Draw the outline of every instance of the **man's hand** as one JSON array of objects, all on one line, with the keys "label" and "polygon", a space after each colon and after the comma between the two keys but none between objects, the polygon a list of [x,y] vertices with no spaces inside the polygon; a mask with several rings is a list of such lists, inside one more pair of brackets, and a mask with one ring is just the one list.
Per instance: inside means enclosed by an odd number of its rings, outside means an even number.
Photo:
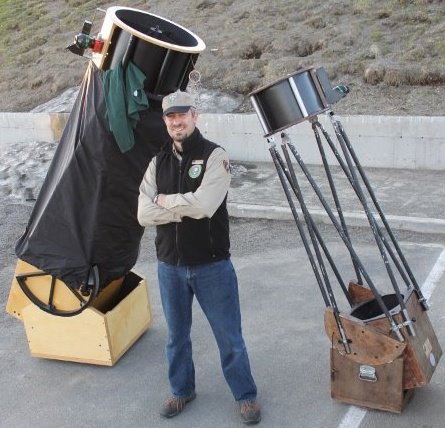
[{"label": "man's hand", "polygon": [[153,202],[158,205],[165,208],[165,201],[166,195],[164,194],[157,194]]}]

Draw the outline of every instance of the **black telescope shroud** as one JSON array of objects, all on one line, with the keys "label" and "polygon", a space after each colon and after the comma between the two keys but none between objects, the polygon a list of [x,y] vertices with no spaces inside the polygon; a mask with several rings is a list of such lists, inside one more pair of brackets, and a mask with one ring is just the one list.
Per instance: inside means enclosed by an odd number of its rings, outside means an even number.
[{"label": "black telescope shroud", "polygon": [[62,280],[72,289],[78,289],[85,280],[92,265],[98,267],[101,288],[129,272],[137,260],[143,229],[137,221],[137,207],[140,182],[150,161],[168,137],[162,118],[162,110],[159,101],[151,100],[149,108],[139,113],[140,121],[134,130],[135,146],[123,154],[108,127],[106,117],[106,106],[101,78],[102,72],[90,61],[78,95],[32,212],[25,231],[18,241],[15,249],[17,257]]},{"label": "black telescope shroud", "polygon": [[[136,263],[143,231],[137,220],[139,185],[151,159],[155,156],[168,137],[162,118],[161,98],[179,89],[185,90],[199,54],[206,47],[201,39],[185,28],[161,17],[136,9],[121,7],[112,7],[107,9],[101,31],[96,40],[103,41],[102,51],[94,50],[78,96],[24,233],[16,245],[16,255],[41,271],[17,275],[16,280],[28,298],[41,309],[54,315],[73,316],[85,309],[93,300],[101,288],[126,275]],[[60,310],[53,305],[56,279],[60,279],[73,293],[79,301],[80,309]],[[42,302],[27,285],[27,279],[38,276],[48,276],[50,283],[48,302]],[[83,35],[90,35],[90,23],[81,30]],[[70,49],[70,51],[83,55],[84,49]],[[142,73],[143,88],[139,85]]]}]

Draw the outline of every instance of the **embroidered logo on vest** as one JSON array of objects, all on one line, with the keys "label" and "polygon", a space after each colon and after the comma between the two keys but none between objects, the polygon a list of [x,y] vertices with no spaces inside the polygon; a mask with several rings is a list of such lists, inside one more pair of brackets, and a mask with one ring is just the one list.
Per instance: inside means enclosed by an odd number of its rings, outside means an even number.
[{"label": "embroidered logo on vest", "polygon": [[193,179],[198,178],[202,171],[202,165],[198,164],[199,165],[192,165],[189,169],[188,173],[189,177]]}]

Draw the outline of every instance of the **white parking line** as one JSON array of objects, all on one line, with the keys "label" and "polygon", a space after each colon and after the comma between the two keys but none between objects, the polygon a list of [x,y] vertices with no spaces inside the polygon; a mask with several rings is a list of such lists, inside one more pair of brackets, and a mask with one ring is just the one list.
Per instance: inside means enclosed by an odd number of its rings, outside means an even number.
[{"label": "white parking line", "polygon": [[424,297],[428,300],[431,296],[445,270],[445,248],[440,255],[421,288]]},{"label": "white parking line", "polygon": [[[445,248],[439,256],[425,281],[421,287],[422,292],[425,298],[429,300],[445,270]],[[338,428],[358,428],[366,415],[367,410],[351,405],[338,426]]]},{"label": "white parking line", "polygon": [[367,410],[353,406],[350,406],[350,407],[347,413],[346,413],[338,427],[339,428],[353,428],[359,427],[361,423],[367,412]]}]

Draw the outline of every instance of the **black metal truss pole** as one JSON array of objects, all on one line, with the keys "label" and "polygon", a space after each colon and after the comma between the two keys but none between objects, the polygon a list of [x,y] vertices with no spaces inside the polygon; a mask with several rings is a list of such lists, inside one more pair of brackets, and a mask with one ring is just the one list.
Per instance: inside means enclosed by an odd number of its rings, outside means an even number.
[{"label": "black metal truss pole", "polygon": [[349,293],[345,286],[345,283],[339,272],[329,251],[313,219],[308,210],[298,183],[292,163],[288,154],[287,148],[283,144],[282,149],[287,161],[287,171],[286,166],[278,153],[277,157],[283,171],[292,189],[300,204],[311,238],[314,248],[318,243],[321,247],[340,286],[351,307],[352,307],[352,301]]},{"label": "black metal truss pole", "polygon": [[269,137],[267,140],[270,145],[269,150],[280,180],[283,189],[293,216],[301,237],[312,268],[314,272],[323,299],[326,307],[330,307],[330,303],[316,264],[301,222],[298,215],[297,211],[288,187],[287,188],[286,180],[277,155],[278,155],[273,137]]},{"label": "black metal truss pole", "polygon": [[[357,196],[361,204],[363,204],[360,193],[357,191],[356,184],[353,179],[349,170],[349,168],[345,163],[340,154],[337,150],[332,140],[327,132],[322,125],[318,122],[315,123],[321,130],[324,136],[337,160],[340,166],[344,172]],[[400,264],[389,243],[386,239],[382,239],[386,249],[403,280],[407,286],[410,284],[408,277],[406,275],[404,270]],[[376,228],[380,231],[379,227],[376,223]]]},{"label": "black metal truss pole", "polygon": [[357,177],[352,162],[351,157],[345,142],[337,126],[333,125],[337,136],[337,138],[341,147],[350,172],[353,180],[356,184],[356,190],[365,212],[382,259],[401,308],[401,312],[405,322],[403,324],[407,326],[409,331],[412,336],[415,336],[415,332],[410,318],[406,308],[406,305],[402,296],[385,251],[383,243],[385,239],[380,230],[373,215],[372,214],[369,208],[364,195]]},{"label": "black metal truss pole", "polygon": [[[322,144],[320,136],[316,127],[316,123],[312,122],[312,128],[316,139],[320,154],[323,164],[328,180],[331,191],[337,211],[341,225],[348,240],[351,240],[346,223],[344,218],[342,209],[335,185],[332,176],[329,165],[327,161],[326,155]],[[352,259],[353,266],[356,274],[358,284],[363,284],[362,278],[360,272],[356,263],[354,259]]]},{"label": "black metal truss pole", "polygon": [[[342,343],[347,354],[351,352],[349,343],[340,316],[340,314],[332,288],[328,277],[320,250],[314,232],[310,214],[304,201],[298,182],[286,145],[282,143],[282,148],[286,161],[291,180],[291,186],[294,190],[303,213],[304,218],[306,223],[313,246],[322,275],[325,282],[325,288],[329,297],[330,302],[333,309],[334,316]],[[282,164],[282,161],[278,152],[277,157]],[[350,303],[347,292],[346,294]]]},{"label": "black metal truss pole", "polygon": [[400,331],[401,326],[397,325],[388,310],[379,293],[365,269],[351,243],[344,233],[344,232],[322,194],[318,186],[315,182],[309,171],[286,133],[282,133],[282,137],[286,142],[287,144],[308,180],[326,211],[341,238],[345,244],[351,255],[356,261],[357,265],[372,291],[375,298],[380,308],[387,318],[391,326],[391,330],[395,333],[398,339],[403,343],[404,339]]},{"label": "black metal truss pole", "polygon": [[418,295],[420,302],[425,310],[429,309],[427,302],[405,257],[395,237],[383,211],[380,206],[367,177],[351,144],[342,125],[339,121],[335,120],[339,130],[354,161],[370,196],[377,210],[390,238],[403,265]]}]

